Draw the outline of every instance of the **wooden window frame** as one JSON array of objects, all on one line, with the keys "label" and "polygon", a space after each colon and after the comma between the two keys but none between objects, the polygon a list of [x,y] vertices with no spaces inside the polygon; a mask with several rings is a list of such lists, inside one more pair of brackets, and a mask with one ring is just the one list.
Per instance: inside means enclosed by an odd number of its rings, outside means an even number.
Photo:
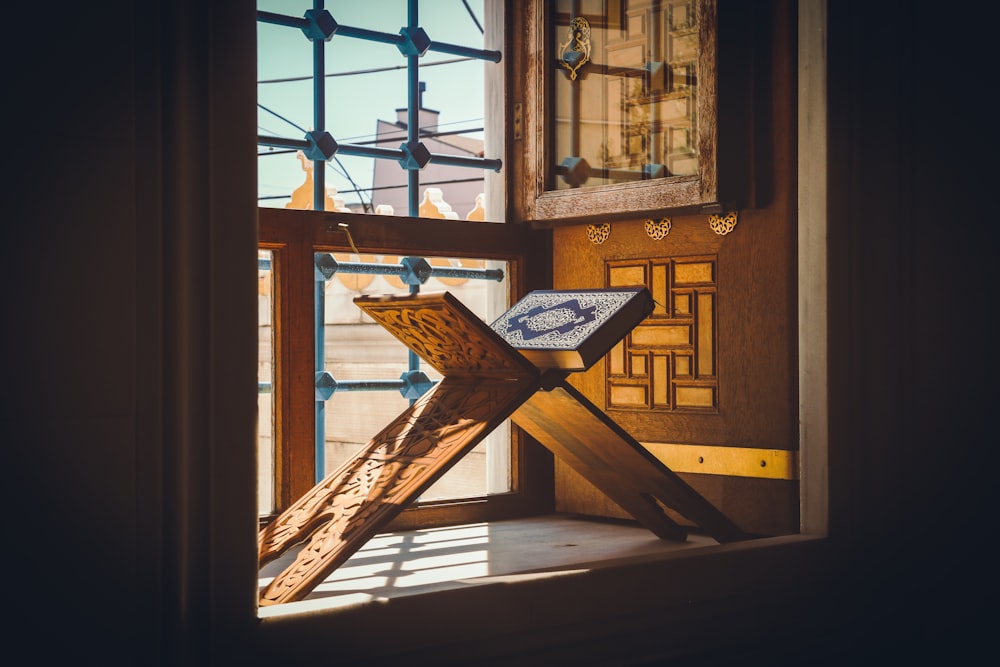
[{"label": "wooden window frame", "polygon": [[750,154],[753,102],[750,92],[755,64],[752,54],[754,16],[751,7],[727,6],[724,18],[717,10],[717,0],[694,0],[699,17],[700,47],[696,108],[699,120],[698,174],[565,190],[551,190],[546,188],[547,166],[552,159],[551,101],[552,81],[556,74],[547,13],[549,0],[528,0],[524,12],[508,14],[508,35],[520,35],[524,39],[510,41],[509,76],[526,82],[512,97],[513,117],[507,164],[514,166],[510,181],[513,210],[519,219],[552,224],[576,224],[603,219],[682,211],[720,212],[752,204]]},{"label": "wooden window frame", "polygon": [[[315,388],[310,381],[315,374],[314,307],[314,253],[319,252],[353,252],[350,241],[367,253],[432,257],[474,257],[508,262],[508,287],[512,303],[528,291],[548,284],[546,269],[551,250],[547,235],[516,225],[286,209],[260,208],[258,212],[258,248],[272,252],[274,364],[273,399],[274,484],[275,514],[260,517],[263,525],[315,485]],[[397,530],[522,517],[551,511],[553,504],[553,467],[551,455],[517,428],[512,426],[511,492],[471,498],[420,503],[403,512],[390,526]],[[339,223],[349,224],[351,240],[344,232]]]},{"label": "wooden window frame", "polygon": [[[373,654],[413,660],[432,657],[436,651],[459,651],[484,644],[473,640],[455,648],[456,627],[475,630],[490,628],[484,642],[503,642],[521,636],[514,650],[571,626],[592,627],[614,616],[622,619],[618,625],[634,634],[635,619],[655,615],[655,619],[684,620],[694,604],[731,612],[731,591],[741,591],[746,599],[748,570],[759,574],[750,581],[751,592],[770,595],[788,590],[790,571],[799,585],[828,579],[837,562],[837,551],[828,539],[826,361],[826,258],[825,121],[825,97],[810,90],[824,90],[823,7],[818,3],[807,3],[802,32],[807,60],[799,69],[807,81],[800,93],[808,104],[799,109],[800,156],[801,195],[799,205],[802,234],[799,240],[801,296],[811,307],[799,309],[799,329],[804,355],[799,378],[804,391],[800,405],[803,441],[811,455],[802,461],[803,476],[810,480],[802,489],[803,521],[801,534],[679,552],[676,556],[655,561],[636,559],[603,568],[599,562],[582,569],[477,586],[464,582],[452,590],[422,593],[397,603],[378,603],[264,619],[247,612],[249,596],[241,594],[244,579],[229,574],[243,575],[252,567],[235,540],[222,543],[232,560],[213,560],[222,576],[209,578],[214,599],[220,601],[222,620],[236,629],[254,657],[281,661],[313,659],[332,644],[370,660]],[[231,489],[240,482],[225,472],[217,476],[218,501],[209,508],[216,524],[227,525]],[[497,614],[496,609],[517,609],[526,605],[532,608],[531,621],[518,614]],[[243,442],[226,443],[226,451],[238,454]],[[242,506],[248,513],[254,501],[244,493]],[[233,635],[224,633],[222,643],[231,648]],[[594,613],[593,599],[601,599],[600,614]],[[406,627],[406,632],[385,632],[385,628]],[[682,649],[690,645],[679,635]],[[443,621],[441,610],[451,612]],[[422,638],[414,648],[414,636]],[[584,641],[584,653],[592,647]]]}]

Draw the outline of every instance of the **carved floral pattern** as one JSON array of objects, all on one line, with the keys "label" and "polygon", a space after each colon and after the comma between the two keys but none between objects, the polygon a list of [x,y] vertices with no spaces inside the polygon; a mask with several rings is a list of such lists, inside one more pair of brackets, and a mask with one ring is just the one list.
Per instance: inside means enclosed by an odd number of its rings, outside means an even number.
[{"label": "carved floral pattern", "polygon": [[610,223],[604,223],[599,225],[589,224],[587,226],[586,231],[588,239],[593,243],[597,245],[603,244],[610,237],[611,227]]},{"label": "carved floral pattern", "polygon": [[506,376],[534,374],[533,367],[481,320],[466,312],[460,301],[447,299],[414,306],[419,302],[401,297],[386,301],[357,299],[356,303],[371,317],[396,336],[422,359],[443,374],[500,375]]},{"label": "carved floral pattern", "polygon": [[724,236],[733,231],[738,221],[737,213],[731,212],[723,216],[713,214],[709,216],[709,226],[712,231],[719,235]]},{"label": "carved floral pattern", "polygon": [[669,233],[672,226],[672,222],[670,218],[661,218],[658,222],[654,222],[651,218],[644,221],[644,228],[648,236],[654,240],[659,241],[666,237]]}]

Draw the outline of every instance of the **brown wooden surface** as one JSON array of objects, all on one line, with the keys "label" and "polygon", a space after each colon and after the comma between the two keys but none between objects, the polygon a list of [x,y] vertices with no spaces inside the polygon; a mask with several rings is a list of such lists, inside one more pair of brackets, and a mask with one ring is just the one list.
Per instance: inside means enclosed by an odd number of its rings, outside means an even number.
[{"label": "brown wooden surface", "polygon": [[342,252],[354,252],[339,224],[347,224],[358,251],[383,254],[510,259],[517,260],[537,251],[543,253],[547,250],[545,236],[538,236],[526,226],[511,224],[469,222],[465,221],[322,211],[306,211],[289,209],[261,208],[259,212],[259,237],[262,242],[307,242],[319,249]]},{"label": "brown wooden surface", "polygon": [[[260,244],[272,252],[273,300],[273,370],[272,393],[277,419],[273,420],[275,502],[277,507],[284,507],[314,485],[315,447],[296,446],[296,443],[313,443],[315,438],[315,343],[312,336],[302,336],[304,323],[313,322],[315,309],[315,272],[296,271],[289,268],[315,265],[311,245],[293,242]],[[281,417],[295,414],[295,419]]]},{"label": "brown wooden surface", "polygon": [[558,461],[570,467],[597,487],[600,491],[661,538],[683,540],[686,536],[686,530],[664,513],[656,501],[684,516],[720,542],[740,540],[749,537],[730,520],[648,452],[645,448],[568,384],[546,391],[538,391],[512,414],[513,421],[554,452]]}]

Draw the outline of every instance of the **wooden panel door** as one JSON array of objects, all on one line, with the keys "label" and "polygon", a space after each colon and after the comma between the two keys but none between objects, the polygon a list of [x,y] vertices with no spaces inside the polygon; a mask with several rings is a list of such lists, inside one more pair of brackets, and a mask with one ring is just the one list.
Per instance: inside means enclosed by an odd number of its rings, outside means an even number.
[{"label": "wooden panel door", "polygon": [[[589,371],[571,376],[571,383],[746,531],[765,534],[790,534],[798,529],[796,347],[794,218],[786,207],[771,206],[766,209],[741,211],[732,230],[723,235],[713,230],[707,214],[671,218],[669,233],[656,241],[667,220],[628,220],[599,226],[562,226],[554,229],[554,288],[646,285],[652,292],[657,307],[620,345]],[[557,510],[624,518],[628,515],[557,460],[556,469]]]},{"label": "wooden panel door", "polygon": [[[628,72],[653,71],[658,57],[670,63],[672,79],[644,79],[627,90],[634,97],[602,94],[619,71],[593,65],[586,77],[569,83],[554,58],[537,59],[537,53],[564,43],[552,38],[531,51],[515,50],[515,62],[535,83],[513,97],[525,109],[523,140],[515,131],[515,176],[524,187],[513,189],[516,206],[537,227],[552,229],[554,289],[646,285],[657,302],[656,310],[598,365],[568,380],[586,397],[746,531],[765,535],[798,532],[798,444],[795,9],[788,1],[718,6],[710,0],[679,1],[667,3],[629,3],[625,14],[613,14],[619,3],[604,3],[604,19],[582,4],[550,4],[558,11],[533,14],[542,34],[557,33],[579,15],[591,25],[592,61],[608,65],[615,44],[646,46],[634,50],[640,64]],[[590,187],[589,181],[536,196],[537,191],[561,182],[545,175],[565,165],[558,140],[561,124],[574,114],[556,112],[559,90],[579,88],[579,131],[581,152],[593,127],[602,127],[608,145],[589,154],[588,161],[615,155],[633,144],[615,143],[618,134],[649,130],[649,142],[635,144],[637,164],[660,163],[696,145],[699,169],[726,164],[740,183],[741,196],[730,199],[716,196],[683,204],[641,196],[638,190],[689,178],[680,176]],[[557,461],[555,506],[562,511],[626,518],[624,511]],[[716,102],[706,114],[700,102],[690,105],[690,133],[679,117],[667,132],[665,115],[657,125],[635,110],[662,111],[667,100],[683,99],[692,83]],[[681,62],[682,48],[697,33],[702,56],[718,55]],[[556,213],[532,202],[552,196],[564,204]],[[685,66],[696,78],[682,76]]]}]

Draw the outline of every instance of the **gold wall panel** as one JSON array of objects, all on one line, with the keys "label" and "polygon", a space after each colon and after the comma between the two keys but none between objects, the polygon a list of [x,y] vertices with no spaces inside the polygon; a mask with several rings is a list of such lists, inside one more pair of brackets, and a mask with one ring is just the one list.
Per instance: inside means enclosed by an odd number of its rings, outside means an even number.
[{"label": "gold wall panel", "polygon": [[622,375],[626,373],[625,355],[626,351],[623,344],[619,343],[608,353],[608,360],[609,372],[613,375]]},{"label": "gold wall panel", "polygon": [[689,377],[692,375],[691,368],[691,358],[688,356],[676,355],[674,358],[674,373],[676,377]]},{"label": "gold wall panel", "polygon": [[638,354],[633,354],[630,358],[630,364],[629,371],[634,376],[644,376],[648,374],[647,367],[647,359],[646,355]]},{"label": "gold wall panel", "polygon": [[698,359],[698,371],[700,376],[714,375],[714,294],[698,294],[698,301],[697,349]]},{"label": "gold wall panel", "polygon": [[643,386],[621,385],[613,385],[610,395],[610,400],[613,405],[629,407],[637,407],[641,408],[646,406],[648,402],[647,389]]},{"label": "gold wall panel", "polygon": [[669,301],[667,289],[667,266],[662,264],[652,266],[651,295],[655,303],[653,315],[663,317],[667,315],[667,305]]},{"label": "gold wall panel", "polygon": [[670,358],[668,355],[653,355],[652,374],[654,380],[652,384],[652,393],[653,407],[658,408],[668,407],[671,403],[669,393],[671,384],[668,379],[669,378]]},{"label": "gold wall panel", "polygon": [[714,389],[710,387],[693,387],[677,386],[675,393],[675,404],[679,407],[712,407],[714,404]]},{"label": "gold wall panel", "polygon": [[691,329],[690,325],[673,325],[651,326],[639,325],[633,329],[631,340],[633,346],[656,347],[689,346],[692,341]]},{"label": "gold wall panel", "polygon": [[709,283],[713,282],[713,264],[708,262],[701,262],[697,263],[676,263],[674,269],[674,280],[676,284],[694,284]]},{"label": "gold wall panel", "polygon": [[692,313],[691,302],[691,295],[687,293],[678,293],[673,295],[674,314],[675,316],[688,315]]},{"label": "gold wall panel", "polygon": [[642,445],[673,471],[681,473],[695,473],[771,479],[798,480],[798,452],[776,449],[752,448],[643,442]]},{"label": "gold wall panel", "polygon": [[609,269],[608,284],[609,287],[625,287],[642,285],[646,285],[646,266],[623,266]]},{"label": "gold wall panel", "polygon": [[717,258],[713,256],[687,257],[608,261],[606,271],[607,287],[646,286],[656,302],[653,312],[628,335],[608,356],[606,369],[607,409],[666,411],[718,412],[717,339]]}]

